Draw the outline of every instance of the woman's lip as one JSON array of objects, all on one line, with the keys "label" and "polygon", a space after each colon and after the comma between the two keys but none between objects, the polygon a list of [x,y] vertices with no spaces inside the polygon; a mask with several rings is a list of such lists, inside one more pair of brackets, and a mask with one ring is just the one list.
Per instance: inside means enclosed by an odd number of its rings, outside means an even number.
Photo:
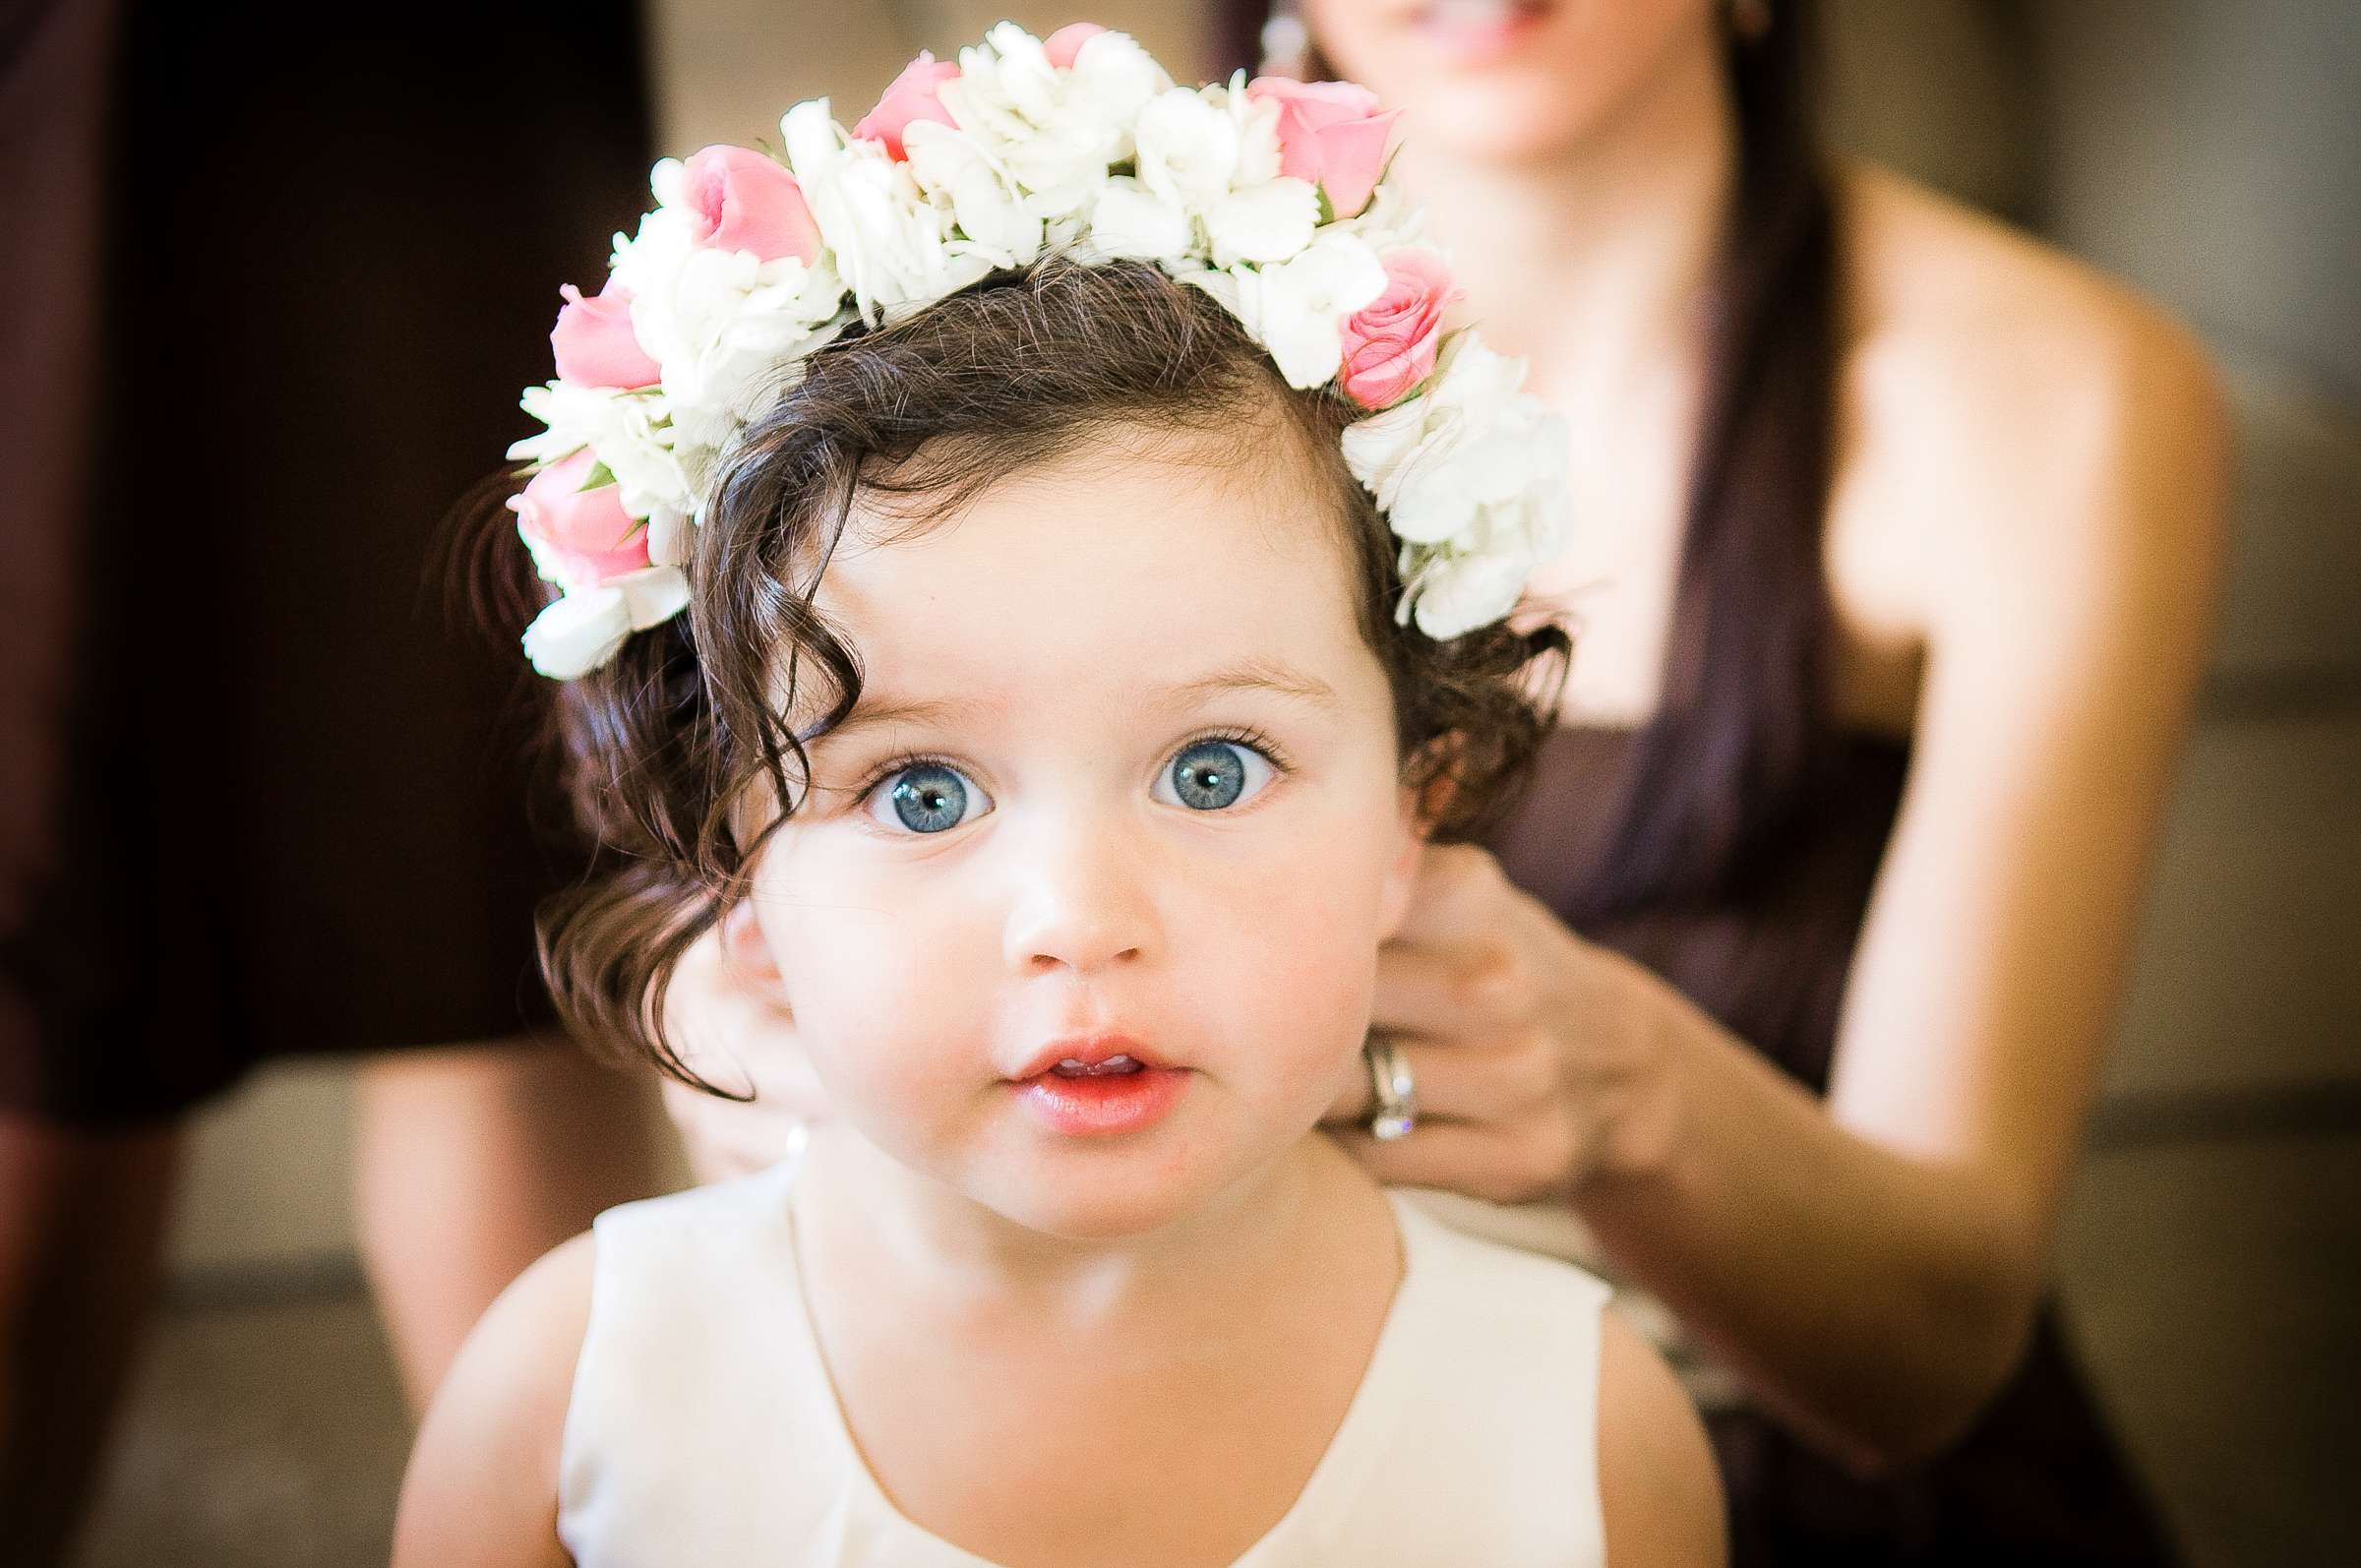
[{"label": "woman's lip", "polygon": [[1140,1130],[1164,1118],[1178,1103],[1191,1075],[1188,1069],[1143,1066],[1135,1071],[1092,1076],[1066,1076],[1045,1071],[1011,1084],[1023,1106],[1053,1131],[1071,1136],[1105,1136]]},{"label": "woman's lip", "polygon": [[1473,6],[1466,7],[1445,3],[1424,7],[1413,17],[1414,28],[1423,40],[1460,64],[1485,63],[1511,54],[1547,19],[1548,5]]}]

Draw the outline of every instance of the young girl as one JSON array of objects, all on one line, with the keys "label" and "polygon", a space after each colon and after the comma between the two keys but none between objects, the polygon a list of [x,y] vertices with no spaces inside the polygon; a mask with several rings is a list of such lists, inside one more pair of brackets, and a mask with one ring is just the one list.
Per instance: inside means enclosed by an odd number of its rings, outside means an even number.
[{"label": "young girl", "polygon": [[517,1281],[479,1326],[421,1431],[397,1525],[395,1564],[1491,1564],[1719,1563],[1721,1509],[1700,1426],[1670,1377],[1576,1268],[1458,1235],[1374,1184],[1314,1127],[1356,1073],[1387,1071],[1363,1055],[1379,943],[1399,931],[1423,844],[1474,834],[1504,805],[1546,722],[1536,663],[1562,665],[1563,634],[1502,620],[1558,527],[1562,436],[1516,388],[1518,368],[1442,324],[1449,274],[1380,178],[1388,121],[1354,88],[1177,88],[1125,37],[1084,28],[1036,40],[1005,25],[953,65],[920,57],[848,138],[815,102],[785,117],[786,164],[735,148],[657,167],[659,207],[618,250],[608,288],[562,314],[519,526],[556,597],[525,638],[560,697],[576,800],[616,858],[544,920],[546,968],[569,1014],[687,1076],[659,1022],[670,968],[712,923],[786,1006],[840,1115],[797,1158],[757,1176],[616,1209]]}]

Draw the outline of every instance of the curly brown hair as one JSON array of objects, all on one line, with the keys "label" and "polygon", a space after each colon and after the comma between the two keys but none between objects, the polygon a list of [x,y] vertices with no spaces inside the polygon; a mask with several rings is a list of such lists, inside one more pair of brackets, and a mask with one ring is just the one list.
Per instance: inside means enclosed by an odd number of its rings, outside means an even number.
[{"label": "curly brown hair", "polygon": [[[543,970],[562,1015],[584,1038],[619,1045],[685,1082],[719,1095],[677,1055],[663,1026],[665,989],[684,952],[746,893],[746,874],[766,834],[795,810],[807,743],[842,721],[861,695],[861,662],[813,606],[820,576],[856,507],[924,528],[951,517],[995,483],[1120,430],[1221,443],[1237,461],[1296,473],[1336,524],[1354,562],[1359,629],[1389,678],[1404,783],[1419,792],[1433,841],[1472,840],[1496,819],[1530,770],[1565,674],[1569,640],[1560,627],[1492,625],[1440,643],[1396,622],[1403,587],[1392,533],[1343,459],[1339,435],[1362,411],[1337,394],[1289,389],[1264,350],[1210,297],[1142,263],[1084,264],[1056,254],[1025,270],[1003,271],[878,329],[856,328],[816,352],[728,453],[694,540],[689,614],[629,639],[612,663],[555,689],[552,732],[568,797],[599,851],[592,873],[545,902],[537,925]],[[767,828],[744,835],[732,808],[765,785],[777,808]]]}]

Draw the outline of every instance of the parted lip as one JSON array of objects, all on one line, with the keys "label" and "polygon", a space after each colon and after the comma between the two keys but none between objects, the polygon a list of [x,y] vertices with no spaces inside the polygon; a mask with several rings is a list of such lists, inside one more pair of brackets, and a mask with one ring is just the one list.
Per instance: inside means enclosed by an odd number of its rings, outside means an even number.
[{"label": "parted lip", "polygon": [[1165,1067],[1171,1065],[1162,1056],[1129,1036],[1114,1032],[1098,1032],[1093,1034],[1066,1036],[1045,1043],[1011,1080],[1022,1081],[1048,1071],[1061,1061],[1071,1059],[1087,1065],[1096,1065],[1119,1055],[1126,1055],[1147,1067]]}]

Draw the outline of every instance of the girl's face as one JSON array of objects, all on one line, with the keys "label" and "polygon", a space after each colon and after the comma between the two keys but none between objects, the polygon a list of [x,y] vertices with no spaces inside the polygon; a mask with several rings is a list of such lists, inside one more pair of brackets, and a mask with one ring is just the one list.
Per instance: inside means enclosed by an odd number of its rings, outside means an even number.
[{"label": "girl's face", "polygon": [[[1030,1229],[1078,1239],[1142,1235],[1247,1181],[1302,1137],[1350,1080],[1370,1013],[1376,947],[1401,922],[1421,849],[1412,800],[1401,785],[1388,682],[1354,622],[1344,541],[1283,460],[1238,475],[1211,453],[1114,434],[995,487],[960,517],[887,543],[856,521],[826,572],[817,602],[864,664],[861,703],[842,726],[811,745],[812,790],[763,850],[754,875],[754,912],[817,1074],[850,1124],[893,1158]],[[1121,1054],[1147,1067],[1083,1078],[1053,1066]]]},{"label": "girl's face", "polygon": [[1514,163],[1568,154],[1629,110],[1696,51],[1718,43],[1717,0],[1302,0],[1298,9],[1313,40],[1342,77],[1371,89],[1385,104],[1402,108],[1415,145],[1476,161]]}]

